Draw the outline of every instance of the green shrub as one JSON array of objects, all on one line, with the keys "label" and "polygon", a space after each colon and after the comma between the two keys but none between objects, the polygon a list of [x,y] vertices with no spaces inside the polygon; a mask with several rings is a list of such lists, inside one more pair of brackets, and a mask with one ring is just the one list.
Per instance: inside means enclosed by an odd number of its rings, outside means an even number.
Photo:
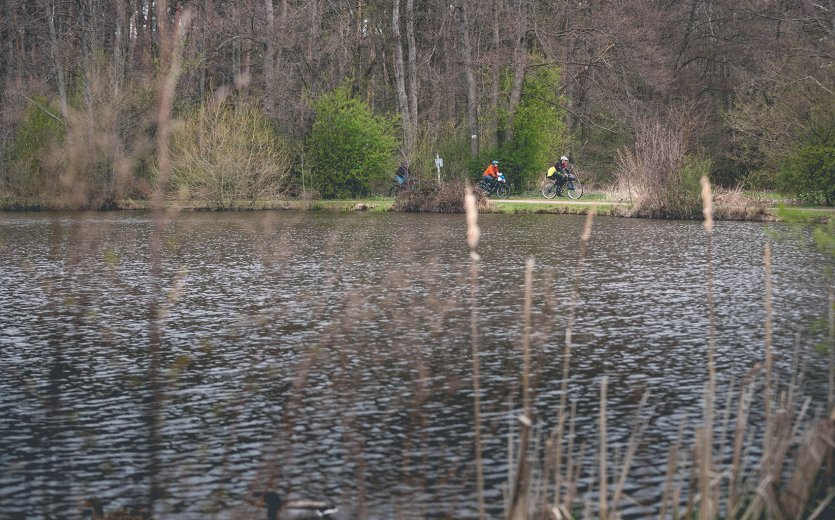
[{"label": "green shrub", "polygon": [[2,179],[3,188],[10,196],[20,198],[40,198],[45,192],[54,188],[55,179],[48,159],[56,146],[62,145],[65,137],[65,128],[63,122],[50,114],[60,114],[60,109],[51,105],[47,99],[37,98],[26,110],[17,125],[4,159],[4,175]]},{"label": "green shrub", "polygon": [[814,205],[823,203],[827,206],[832,206],[835,201],[835,147],[831,146],[812,145],[803,147],[796,152],[781,173],[780,180],[780,187],[784,192],[794,194],[803,202]]},{"label": "green shrub", "polygon": [[394,118],[374,115],[365,101],[351,97],[349,88],[343,86],[319,97],[315,104],[316,118],[307,143],[313,184],[324,198],[354,197],[368,194],[372,183],[387,180],[393,175],[396,167],[395,152],[398,145]]},{"label": "green shrub", "polygon": [[443,159],[444,165],[441,171],[442,181],[463,181],[467,179],[473,179],[482,172],[491,159],[485,157],[483,165],[481,157],[474,159],[470,158],[470,132],[467,128],[457,127],[450,123],[446,123],[432,129],[432,135],[423,137],[419,139],[414,161],[411,168],[419,172],[428,172],[430,178],[437,179],[437,172],[434,161],[437,153]]},{"label": "green shrub", "polygon": [[[564,152],[566,144],[566,131],[564,121],[564,112],[560,107],[561,101],[555,93],[561,90],[560,70],[557,66],[540,65],[531,68],[524,81],[521,100],[513,119],[513,140],[501,146],[499,155],[506,165],[501,168],[509,175],[510,181],[524,189],[528,189],[537,186],[548,166],[553,164]],[[532,58],[532,63],[536,64],[536,58]]]},{"label": "green shrub", "polygon": [[171,137],[171,177],[169,181],[170,194],[178,198],[193,198],[208,201],[221,208],[235,207],[245,201],[252,205],[257,199],[280,195],[287,186],[289,176],[290,154],[284,142],[276,133],[267,118],[256,108],[245,103],[221,102],[202,106],[199,110],[185,116],[184,120],[174,130]]},{"label": "green shrub", "polygon": [[667,207],[671,216],[678,216],[687,218],[703,216],[703,202],[701,196],[700,180],[702,176],[709,177],[712,167],[712,160],[699,156],[686,155],[677,176],[673,175],[665,186],[666,192]]}]

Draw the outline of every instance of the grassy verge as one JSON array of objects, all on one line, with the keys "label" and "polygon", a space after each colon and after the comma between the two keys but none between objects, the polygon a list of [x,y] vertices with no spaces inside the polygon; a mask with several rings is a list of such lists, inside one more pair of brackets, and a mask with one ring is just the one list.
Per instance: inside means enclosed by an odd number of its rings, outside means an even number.
[{"label": "grassy verge", "polygon": [[508,199],[503,201],[493,201],[493,208],[484,212],[497,213],[532,214],[587,214],[593,210],[598,214],[615,216],[619,214],[618,210],[619,206],[604,204],[587,204],[579,203],[565,204],[546,202],[539,203],[519,202],[512,199]]},{"label": "grassy verge", "polygon": [[[360,199],[326,200],[322,199],[277,199],[261,200],[253,202],[249,201],[240,201],[230,210],[237,211],[264,210],[310,210],[315,211],[319,210],[334,211],[378,211],[383,212],[390,211],[394,202],[394,198],[375,198],[371,197]],[[189,200],[171,202],[168,206],[171,210],[184,211],[214,211],[219,209],[211,201]],[[127,210],[142,210],[149,209],[151,204],[147,201],[125,200],[118,203],[118,209]]]},{"label": "grassy verge", "polygon": [[[586,194],[578,201],[559,200],[535,202],[522,202],[523,199],[536,200],[542,196],[528,192],[505,200],[493,199],[490,208],[480,210],[485,213],[512,214],[587,214],[594,209],[598,215],[623,216],[625,206],[598,193]],[[394,197],[373,197],[333,200],[319,199],[268,199],[255,201],[240,201],[230,209],[236,211],[265,210],[361,211],[384,212],[393,211]],[[767,207],[764,212],[767,219],[785,222],[827,224],[835,221],[835,208],[785,206]],[[51,208],[32,200],[0,199],[0,211],[41,211],[62,208]],[[174,211],[213,211],[218,209],[214,202],[202,200],[170,201],[167,206]],[[115,210],[150,210],[150,202],[146,200],[125,199],[116,204]],[[733,218],[737,220],[762,220],[762,215],[753,211],[749,217],[743,212]],[[719,220],[728,219],[727,215],[717,214]]]},{"label": "grassy verge", "polygon": [[774,215],[779,221],[803,223],[830,223],[835,221],[835,208],[790,207],[782,206],[768,210],[770,214]]}]

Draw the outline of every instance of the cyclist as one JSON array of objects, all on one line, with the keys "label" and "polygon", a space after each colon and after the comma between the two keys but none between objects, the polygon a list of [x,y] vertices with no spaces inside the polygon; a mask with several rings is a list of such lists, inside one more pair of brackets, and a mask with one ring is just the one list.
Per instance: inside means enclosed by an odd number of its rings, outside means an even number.
[{"label": "cyclist", "polygon": [[395,175],[395,180],[398,184],[398,186],[402,186],[408,181],[410,177],[407,163],[403,162],[399,167]]},{"label": "cyclist", "polygon": [[498,178],[499,174],[499,164],[497,160],[493,160],[489,166],[485,170],[482,177],[482,181],[488,188],[492,188]]},{"label": "cyclist", "polygon": [[568,157],[563,155],[557,163],[552,167],[548,169],[547,178],[551,180],[556,176],[557,192],[557,196],[562,196],[562,188],[571,172],[571,167],[569,163]]}]

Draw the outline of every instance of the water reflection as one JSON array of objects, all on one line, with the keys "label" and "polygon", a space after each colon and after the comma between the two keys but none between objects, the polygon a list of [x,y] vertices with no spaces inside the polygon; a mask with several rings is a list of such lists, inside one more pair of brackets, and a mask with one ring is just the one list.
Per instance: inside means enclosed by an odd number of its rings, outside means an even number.
[{"label": "water reflection", "polygon": [[[463,216],[271,212],[180,215],[166,224],[162,244],[163,295],[154,294],[148,258],[152,223],[148,214],[13,214],[0,216],[0,486],[0,510],[13,517],[79,518],[82,499],[96,495],[113,507],[144,501],[149,489],[149,307],[155,297],[162,300],[162,362],[164,389],[160,478],[167,492],[156,513],[181,518],[240,518],[257,514],[251,492],[272,487],[291,497],[326,494],[339,502],[346,518],[470,517],[475,515],[468,258]],[[651,391],[652,421],[627,493],[652,505],[664,480],[666,446],[674,441],[682,419],[696,424],[706,373],[707,329],[704,232],[700,223],[598,218],[595,222],[577,309],[569,393],[578,406],[577,439],[595,441],[600,375],[609,376],[609,438],[614,447],[626,443],[642,392]],[[507,480],[507,431],[519,408],[520,341],[524,262],[536,257],[533,346],[535,407],[540,425],[552,428],[560,395],[563,339],[583,217],[544,215],[483,215],[479,288],[487,500],[493,515],[502,513],[502,490]],[[713,237],[720,393],[761,359],[764,331],[762,254],[768,225],[720,222]],[[824,258],[792,238],[774,245],[774,328],[777,371],[789,374],[796,332],[803,331],[799,348],[808,367],[806,393],[825,400],[825,368],[809,347],[821,339],[808,332],[810,323],[825,313]],[[808,239],[808,230],[770,225],[796,238]]]}]

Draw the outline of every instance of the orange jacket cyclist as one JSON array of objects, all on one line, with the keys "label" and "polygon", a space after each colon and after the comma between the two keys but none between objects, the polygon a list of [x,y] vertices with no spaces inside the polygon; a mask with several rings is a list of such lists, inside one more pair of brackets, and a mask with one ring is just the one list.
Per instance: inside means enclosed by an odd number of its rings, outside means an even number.
[{"label": "orange jacket cyclist", "polygon": [[499,161],[493,161],[487,168],[484,173],[481,177],[481,181],[488,189],[492,189],[496,181],[499,177]]},{"label": "orange jacket cyclist", "polygon": [[497,160],[493,160],[491,164],[485,170],[482,177],[482,181],[488,185],[488,186],[492,187],[499,175],[499,169]]},{"label": "orange jacket cyclist", "polygon": [[487,167],[483,174],[483,177],[489,177],[493,180],[497,179],[499,174],[498,161],[493,160],[491,164]]}]

